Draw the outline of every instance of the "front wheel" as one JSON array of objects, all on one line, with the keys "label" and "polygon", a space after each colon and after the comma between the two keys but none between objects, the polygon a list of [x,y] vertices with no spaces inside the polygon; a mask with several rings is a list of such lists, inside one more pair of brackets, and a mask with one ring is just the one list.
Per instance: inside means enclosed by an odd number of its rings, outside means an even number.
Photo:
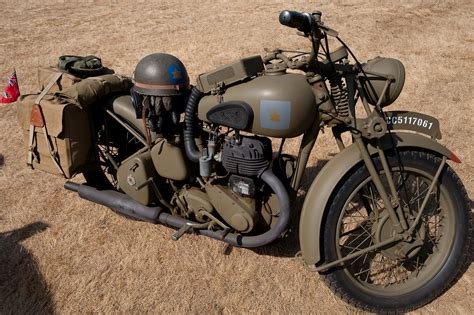
[{"label": "front wheel", "polygon": [[[324,280],[334,293],[350,304],[367,311],[378,312],[406,312],[425,305],[446,291],[466,269],[468,261],[468,252],[471,235],[470,213],[467,194],[460,180],[451,168],[446,165],[431,195],[410,241],[400,241],[356,257],[322,275]],[[326,262],[331,262],[388,239],[395,234],[390,218],[364,164],[354,170],[337,190],[331,202],[324,229],[324,256]],[[387,158],[392,166],[393,178],[402,204],[401,208],[409,225],[413,222],[435,174],[441,162],[440,158],[426,152],[406,151],[400,153],[400,161],[393,156]],[[390,192],[386,179],[376,158],[375,162],[387,191]]]}]

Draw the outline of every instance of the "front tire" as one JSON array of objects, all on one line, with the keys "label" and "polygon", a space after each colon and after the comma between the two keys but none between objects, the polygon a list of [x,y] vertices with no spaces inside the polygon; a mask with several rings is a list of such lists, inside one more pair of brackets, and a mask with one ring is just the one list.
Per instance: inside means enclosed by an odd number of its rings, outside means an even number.
[{"label": "front tire", "polygon": [[[467,194],[459,178],[447,163],[429,200],[427,205],[411,242],[399,242],[357,257],[322,275],[323,279],[335,294],[350,304],[367,311],[376,312],[406,312],[425,305],[446,291],[467,268],[469,247],[472,231],[471,218]],[[324,255],[326,263],[336,260],[388,238],[394,233],[389,219],[380,197],[375,189],[365,165],[361,165],[349,175],[336,191],[331,201],[324,228]],[[411,223],[441,162],[440,158],[429,153],[413,151],[400,152],[401,170],[398,165],[398,160],[393,156],[388,157],[389,163],[392,167],[393,177],[404,206],[403,210]],[[380,162],[376,159],[375,163],[381,174],[382,180],[389,190],[381,170]]]}]

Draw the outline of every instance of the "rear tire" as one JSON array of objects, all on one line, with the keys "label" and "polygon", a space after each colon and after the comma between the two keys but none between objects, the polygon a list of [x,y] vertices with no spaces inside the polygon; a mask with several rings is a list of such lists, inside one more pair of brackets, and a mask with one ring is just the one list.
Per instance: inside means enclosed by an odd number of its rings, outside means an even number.
[{"label": "rear tire", "polygon": [[[401,242],[363,255],[346,262],[343,266],[334,268],[322,274],[322,278],[334,293],[351,305],[370,312],[407,312],[429,303],[451,287],[467,268],[469,264],[469,247],[472,235],[472,220],[467,193],[459,178],[447,164],[441,174],[438,187],[434,189],[435,195],[431,195],[414,238],[415,242],[419,240],[423,244],[412,248],[408,258],[400,258],[394,254],[402,245],[411,246]],[[360,165],[344,182],[337,190],[331,201],[324,227],[324,256],[326,262],[330,262],[376,243],[386,235],[390,236],[393,231],[380,198],[374,190],[366,165]],[[399,185],[399,194],[406,200],[410,200],[410,214],[416,217],[416,211],[424,197],[428,187],[441,162],[441,158],[425,152],[407,151],[399,153],[404,170],[399,171],[397,159],[393,156],[388,157],[397,184],[402,182],[400,174],[409,175],[406,179],[406,191]],[[381,170],[380,162],[376,159],[375,164]]]},{"label": "rear tire", "polygon": [[[100,189],[112,189],[119,190],[119,187],[116,174],[117,173],[116,166],[120,166],[121,162],[136,152],[144,146],[124,128],[104,112],[100,112],[93,114],[97,121],[94,122],[95,128],[94,150],[96,164],[84,171],[83,175],[86,180],[87,185]],[[107,155],[113,159],[113,163],[108,160]]]}]

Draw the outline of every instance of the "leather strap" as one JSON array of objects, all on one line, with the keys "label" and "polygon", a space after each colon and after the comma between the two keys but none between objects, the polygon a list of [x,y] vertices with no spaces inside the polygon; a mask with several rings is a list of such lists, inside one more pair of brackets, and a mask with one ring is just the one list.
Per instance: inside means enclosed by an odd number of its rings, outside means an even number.
[{"label": "leather strap", "polygon": [[33,127],[43,128],[45,124],[42,113],[41,108],[38,104],[34,104],[31,111],[30,124],[31,125],[35,126]]},{"label": "leather strap", "polygon": [[43,90],[38,96],[35,101],[36,104],[40,105],[40,103],[43,98],[49,91],[52,87],[63,74],[62,72],[57,72],[52,75],[50,80]]},{"label": "leather strap", "polygon": [[44,138],[50,154],[53,161],[55,165],[61,174],[65,176],[64,172],[61,167],[59,162],[59,158],[57,153],[54,149],[52,145],[48,134],[46,125],[44,121],[44,117],[42,113],[40,104],[42,100],[52,87],[62,75],[64,73],[58,72],[53,74],[50,80],[46,86],[36,99],[34,104],[32,108],[30,125],[29,140],[29,146],[28,159],[27,163],[32,169],[33,165],[34,143],[34,136],[36,127],[43,129]]}]

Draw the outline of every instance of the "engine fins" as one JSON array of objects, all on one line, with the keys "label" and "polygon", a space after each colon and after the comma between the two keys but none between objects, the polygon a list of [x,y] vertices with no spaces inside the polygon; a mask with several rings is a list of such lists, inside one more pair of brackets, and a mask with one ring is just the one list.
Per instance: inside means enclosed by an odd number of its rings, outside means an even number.
[{"label": "engine fins", "polygon": [[222,156],[222,164],[227,171],[234,174],[238,174],[246,176],[258,176],[269,167],[272,156],[272,151],[271,140],[267,138],[254,136],[256,137],[242,137],[240,142],[233,141],[229,141],[224,144]]}]

